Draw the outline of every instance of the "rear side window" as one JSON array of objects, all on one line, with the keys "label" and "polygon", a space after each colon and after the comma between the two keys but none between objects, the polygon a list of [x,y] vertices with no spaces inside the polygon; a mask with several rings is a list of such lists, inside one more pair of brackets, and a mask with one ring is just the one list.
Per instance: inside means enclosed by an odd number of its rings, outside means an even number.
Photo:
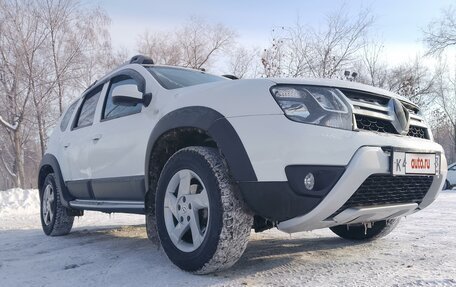
[{"label": "rear side window", "polygon": [[137,104],[133,106],[122,106],[114,104],[112,98],[112,93],[113,89],[119,86],[127,84],[132,84],[137,85],[135,80],[128,76],[120,76],[115,78],[111,81],[108,93],[105,100],[104,108],[102,114],[102,119],[112,119],[134,114],[141,112],[142,104]]},{"label": "rear side window", "polygon": [[60,128],[62,132],[66,130],[70,120],[77,106],[77,103],[80,101],[76,101],[68,108],[64,115],[60,124]]},{"label": "rear side window", "polygon": [[79,112],[79,114],[75,128],[89,126],[93,124],[94,116],[99,97],[100,97],[101,91],[101,87],[100,87],[85,97]]}]

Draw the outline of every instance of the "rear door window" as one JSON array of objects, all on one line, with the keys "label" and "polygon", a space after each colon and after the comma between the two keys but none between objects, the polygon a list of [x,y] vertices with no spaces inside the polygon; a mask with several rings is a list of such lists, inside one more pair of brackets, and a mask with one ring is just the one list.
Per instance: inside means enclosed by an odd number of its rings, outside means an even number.
[{"label": "rear door window", "polygon": [[68,108],[63,117],[60,124],[60,128],[62,132],[66,130],[70,120],[76,108],[79,101],[76,101]]},{"label": "rear door window", "polygon": [[79,112],[78,118],[76,123],[75,128],[79,128],[89,126],[93,124],[95,112],[100,95],[101,94],[102,86],[100,86],[100,87],[89,94],[85,96],[84,100],[80,109]]}]

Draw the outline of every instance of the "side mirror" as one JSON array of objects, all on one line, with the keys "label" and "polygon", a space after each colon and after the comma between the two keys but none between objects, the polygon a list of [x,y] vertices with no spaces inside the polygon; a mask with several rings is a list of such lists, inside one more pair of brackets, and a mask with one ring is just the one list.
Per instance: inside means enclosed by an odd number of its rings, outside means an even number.
[{"label": "side mirror", "polygon": [[114,88],[112,92],[112,99],[114,104],[124,106],[133,106],[137,104],[142,104],[147,107],[151,100],[151,93],[144,94],[138,90],[137,86],[133,84],[123,84],[125,85],[120,85]]}]

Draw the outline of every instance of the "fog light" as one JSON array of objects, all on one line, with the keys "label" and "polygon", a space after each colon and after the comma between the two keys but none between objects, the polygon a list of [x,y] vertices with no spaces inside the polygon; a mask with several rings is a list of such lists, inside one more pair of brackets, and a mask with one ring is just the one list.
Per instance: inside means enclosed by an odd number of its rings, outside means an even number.
[{"label": "fog light", "polygon": [[315,183],[315,179],[313,174],[312,173],[309,173],[305,176],[304,180],[304,184],[307,190],[312,190],[314,187]]}]

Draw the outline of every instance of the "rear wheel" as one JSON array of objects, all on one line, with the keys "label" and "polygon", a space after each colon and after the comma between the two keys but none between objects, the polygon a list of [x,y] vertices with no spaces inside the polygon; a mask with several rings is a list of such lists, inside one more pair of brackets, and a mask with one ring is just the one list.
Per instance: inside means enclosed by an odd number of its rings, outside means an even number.
[{"label": "rear wheel", "polygon": [[366,225],[362,224],[344,225],[334,226],[329,229],[342,238],[350,240],[368,241],[377,239],[385,236],[389,234],[398,224],[400,220],[399,218],[390,219],[381,221],[373,222],[370,227]]},{"label": "rear wheel", "polygon": [[69,216],[66,208],[61,204],[60,195],[60,187],[56,181],[55,175],[52,173],[48,174],[40,191],[40,201],[41,199],[40,209],[42,229],[46,235],[55,236],[65,235],[69,233],[73,225],[74,216]]},{"label": "rear wheel", "polygon": [[448,180],[446,180],[444,186],[443,185],[443,190],[451,189],[451,186]]},{"label": "rear wheel", "polygon": [[243,253],[247,245],[253,221],[253,217],[247,210],[239,195],[237,188],[230,177],[227,166],[217,149],[204,147],[191,147],[180,150],[172,156],[166,164],[159,179],[156,198],[156,215],[158,234],[164,250],[171,261],[183,270],[204,274],[224,269],[233,265]]}]

